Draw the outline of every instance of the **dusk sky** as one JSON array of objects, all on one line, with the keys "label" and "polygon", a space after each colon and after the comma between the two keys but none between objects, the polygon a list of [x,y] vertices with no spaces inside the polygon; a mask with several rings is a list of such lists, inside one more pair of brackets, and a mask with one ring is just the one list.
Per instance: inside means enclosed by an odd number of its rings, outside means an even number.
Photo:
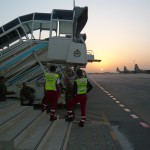
[{"label": "dusk sky", "polygon": [[[76,0],[75,2],[76,6],[85,7],[83,6],[88,6],[88,21],[82,33],[86,33],[87,37],[86,44],[88,50],[93,50],[94,52],[95,59],[100,59],[103,61],[99,63],[89,63],[86,68],[87,72],[116,72],[116,68],[119,67],[121,71],[125,65],[129,70],[133,70],[135,62],[137,63],[141,69],[150,69],[150,0]],[[0,7],[0,27],[12,20],[20,16],[36,12],[47,13],[51,13],[53,9],[73,9],[73,0],[25,0],[27,1],[19,0],[2,0]]]}]

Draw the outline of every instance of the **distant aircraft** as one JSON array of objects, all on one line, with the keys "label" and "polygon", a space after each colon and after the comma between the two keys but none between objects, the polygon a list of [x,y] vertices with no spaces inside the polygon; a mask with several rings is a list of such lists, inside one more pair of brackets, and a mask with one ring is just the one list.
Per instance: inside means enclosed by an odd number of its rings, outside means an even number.
[{"label": "distant aircraft", "polygon": [[137,64],[136,63],[133,71],[132,70],[128,70],[126,66],[124,66],[124,70],[123,71],[119,70],[118,66],[116,70],[116,71],[120,73],[143,73],[150,74],[150,70],[143,70],[139,68]]},{"label": "distant aircraft", "polygon": [[150,74],[150,70],[144,70],[139,68],[137,64],[135,64],[135,68],[134,69],[135,73],[145,73]]},{"label": "distant aircraft", "polygon": [[119,71],[121,70],[117,67],[116,71],[120,73],[124,73],[124,71]]},{"label": "distant aircraft", "polygon": [[120,73],[136,73],[134,71],[128,70],[126,66],[124,66],[124,70],[123,71],[119,70],[118,66],[116,70],[116,71]]}]

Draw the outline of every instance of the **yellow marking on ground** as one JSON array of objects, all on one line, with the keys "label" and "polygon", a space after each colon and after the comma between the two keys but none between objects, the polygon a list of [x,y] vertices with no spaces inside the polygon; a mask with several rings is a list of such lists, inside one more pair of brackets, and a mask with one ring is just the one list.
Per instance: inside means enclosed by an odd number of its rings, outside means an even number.
[{"label": "yellow marking on ground", "polygon": [[114,131],[112,131],[112,127],[111,129],[109,125],[108,129],[109,127],[110,134],[113,140],[117,140],[117,139],[116,135]]},{"label": "yellow marking on ground", "polygon": [[117,138],[115,132],[112,130],[111,125],[106,116],[103,112],[102,114],[105,121],[106,123],[107,121],[109,132],[110,130],[110,134],[113,140],[117,140]]},{"label": "yellow marking on ground", "polygon": [[108,122],[106,123],[110,124],[105,114],[102,112],[102,116],[104,120],[104,122]]},{"label": "yellow marking on ground", "polygon": [[[93,111],[88,111],[87,116],[88,118],[88,116],[93,117],[93,121],[92,119],[86,119],[87,122],[92,122],[99,123],[107,125],[108,128],[111,136],[114,141],[118,139],[117,138],[115,132],[112,130],[111,125],[106,116],[104,112],[100,111],[102,112],[97,113]],[[78,123],[78,121],[76,120],[74,120],[74,123]],[[94,118],[99,119],[99,120],[94,120]],[[80,118],[80,116],[75,116],[78,118]],[[98,121],[100,120],[104,120],[102,121]]]}]

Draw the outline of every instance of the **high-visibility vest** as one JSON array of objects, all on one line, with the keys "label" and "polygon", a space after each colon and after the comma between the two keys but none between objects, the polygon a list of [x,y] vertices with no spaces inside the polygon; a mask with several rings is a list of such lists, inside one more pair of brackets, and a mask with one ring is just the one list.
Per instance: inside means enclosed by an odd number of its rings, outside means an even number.
[{"label": "high-visibility vest", "polygon": [[52,73],[45,73],[45,90],[48,90],[57,91],[56,84],[57,84],[57,80],[59,76],[58,74]]},{"label": "high-visibility vest", "polygon": [[80,78],[75,80],[77,84],[77,94],[86,94],[87,90],[87,79],[85,78]]}]

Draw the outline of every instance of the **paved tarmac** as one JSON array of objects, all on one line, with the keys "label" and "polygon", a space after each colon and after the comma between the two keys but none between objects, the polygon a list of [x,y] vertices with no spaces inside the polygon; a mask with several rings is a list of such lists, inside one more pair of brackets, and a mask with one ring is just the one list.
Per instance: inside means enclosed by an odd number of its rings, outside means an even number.
[{"label": "paved tarmac", "polygon": [[[91,113],[88,113],[86,121],[84,127],[80,127],[78,124],[80,120],[80,109],[78,105],[75,109],[75,113],[76,115],[74,121],[73,121],[69,137],[68,138],[68,142],[66,150],[121,150],[121,148],[116,138],[115,134],[112,129],[104,113],[102,112],[100,112],[98,116],[92,115],[89,114]],[[61,109],[58,109],[57,112],[60,116],[60,118],[63,118],[65,110]]]},{"label": "paved tarmac", "polygon": [[[149,76],[145,75],[117,75],[109,74],[107,75],[91,75],[92,78],[90,80],[94,87],[92,91],[88,95],[87,110],[85,126],[82,128],[78,126],[80,119],[80,109],[78,104],[75,109],[75,118],[73,122],[71,127],[69,136],[67,137],[68,143],[65,150],[140,150],[144,147],[144,150],[149,150],[149,143],[147,137],[149,137],[149,127],[143,127],[137,123],[143,121],[141,117],[137,118],[136,117],[132,118],[133,112],[129,111],[121,102],[127,97],[128,99],[123,103],[132,102],[127,100],[131,97],[136,102],[138,98],[137,90],[140,96],[141,89],[145,87],[144,91],[150,89],[144,86],[149,86],[148,81],[149,83]],[[60,116],[60,118],[63,118],[66,112],[66,108],[60,108],[56,111]],[[141,97],[149,97],[146,94]],[[116,96],[115,98],[111,92],[113,92]],[[135,100],[133,96],[137,96]],[[116,97],[120,98],[120,102],[117,98]],[[144,137],[146,138],[140,138],[140,136]],[[137,85],[138,82],[141,85]],[[136,89],[140,87],[140,90]],[[127,134],[128,138],[125,136]],[[132,93],[135,91],[135,94]],[[121,92],[118,91],[121,90]]]},{"label": "paved tarmac", "polygon": [[103,112],[111,126],[117,139],[123,148],[125,150],[150,150],[150,141],[149,143],[150,135],[150,97],[150,75],[148,74],[93,74],[88,77],[93,81],[94,89],[88,95],[87,111],[87,115],[91,113],[97,116],[102,112]]}]

